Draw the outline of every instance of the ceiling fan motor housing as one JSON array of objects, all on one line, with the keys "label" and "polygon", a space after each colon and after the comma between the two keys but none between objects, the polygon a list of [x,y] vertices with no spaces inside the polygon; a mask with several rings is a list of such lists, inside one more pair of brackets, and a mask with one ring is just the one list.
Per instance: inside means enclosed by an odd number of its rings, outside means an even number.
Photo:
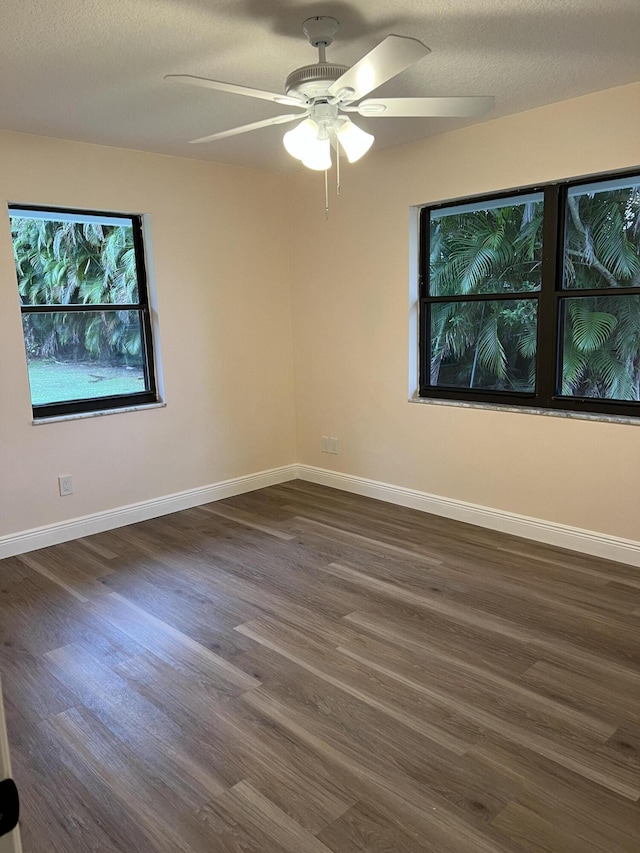
[{"label": "ceiling fan motor housing", "polygon": [[310,100],[325,96],[332,83],[348,70],[348,66],[330,63],[319,63],[301,67],[293,71],[286,79],[285,88],[287,95],[293,94],[298,95]]}]

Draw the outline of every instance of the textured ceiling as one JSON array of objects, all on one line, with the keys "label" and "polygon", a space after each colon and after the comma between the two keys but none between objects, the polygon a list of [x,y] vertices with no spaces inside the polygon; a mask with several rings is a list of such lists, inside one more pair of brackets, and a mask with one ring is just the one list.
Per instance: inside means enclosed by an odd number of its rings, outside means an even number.
[{"label": "textured ceiling", "polygon": [[[0,128],[280,171],[298,167],[282,148],[283,127],[275,127],[205,145],[191,147],[185,141],[290,110],[261,101],[163,81],[165,73],[186,73],[281,92],[290,70],[316,61],[317,55],[301,33],[301,22],[312,15],[329,14],[340,20],[341,28],[327,58],[350,66],[390,32],[417,37],[432,49],[432,54],[377,91],[382,95],[495,95],[496,109],[482,120],[640,80],[640,0],[376,0],[345,2],[301,2],[297,0],[126,0],[25,0],[4,5],[0,41]],[[389,147],[470,124],[470,119],[358,119],[358,124],[375,133],[377,148]]]}]

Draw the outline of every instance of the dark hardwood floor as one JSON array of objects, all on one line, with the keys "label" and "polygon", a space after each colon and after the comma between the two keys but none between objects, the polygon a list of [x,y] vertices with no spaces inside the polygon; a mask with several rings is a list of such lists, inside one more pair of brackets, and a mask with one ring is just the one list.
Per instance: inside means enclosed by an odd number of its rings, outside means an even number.
[{"label": "dark hardwood floor", "polygon": [[187,853],[352,853],[367,851],[454,853],[639,853],[640,841],[640,572],[633,568],[547,547],[302,482],[293,482],[0,562],[0,661],[14,771],[23,802],[22,834],[25,853],[104,851]]}]

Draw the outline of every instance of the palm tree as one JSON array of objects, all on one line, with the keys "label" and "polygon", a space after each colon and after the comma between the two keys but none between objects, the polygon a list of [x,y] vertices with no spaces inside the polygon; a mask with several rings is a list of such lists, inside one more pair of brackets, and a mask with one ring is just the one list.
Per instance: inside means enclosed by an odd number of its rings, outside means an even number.
[{"label": "palm tree", "polygon": [[[452,296],[452,301],[434,303],[431,308],[431,384],[438,384],[443,366],[447,375],[447,383],[469,388],[478,387],[517,390],[527,390],[534,379],[536,340],[536,302],[517,295],[539,290],[542,253],[542,202],[527,201],[517,204],[431,218],[429,294],[436,296]],[[515,298],[507,300],[466,301],[460,297],[482,294],[492,295],[511,293]]]},{"label": "palm tree", "polygon": [[[530,390],[534,389],[537,324],[535,301],[526,298],[524,293],[539,289],[542,254],[542,202],[517,203],[500,207],[432,218],[430,236],[430,295],[453,297],[452,301],[431,304],[431,384],[438,384],[444,371],[446,384],[470,388],[477,387],[507,390]],[[562,330],[562,391],[563,395],[640,401],[640,295],[615,293],[617,288],[640,286],[640,188],[628,186],[611,190],[569,192],[564,253],[564,286],[566,297],[561,298]],[[513,300],[463,301],[466,295],[507,293],[515,295]],[[602,294],[580,296],[580,290],[602,290]]]},{"label": "palm tree", "polygon": [[616,295],[617,287],[640,287],[640,190],[637,186],[618,189],[569,195],[565,248],[565,287],[572,290],[603,289],[602,295],[567,298],[564,314],[562,392],[567,395],[640,401],[640,299],[636,294]]},{"label": "palm tree", "polygon": [[[19,293],[22,304],[60,306],[78,304],[103,306],[138,302],[135,250],[133,242],[133,229],[129,226],[44,220],[40,218],[12,216],[11,221]],[[140,326],[137,315],[130,311],[104,310],[89,313],[57,312],[25,314],[23,318],[27,348],[31,357],[83,360],[113,358],[117,361],[127,363],[128,357],[138,355],[141,349]]]}]

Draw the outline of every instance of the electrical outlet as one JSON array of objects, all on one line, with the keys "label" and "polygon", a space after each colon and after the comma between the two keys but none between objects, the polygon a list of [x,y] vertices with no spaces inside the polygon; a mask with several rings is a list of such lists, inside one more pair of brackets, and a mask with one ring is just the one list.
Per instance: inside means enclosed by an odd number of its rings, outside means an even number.
[{"label": "electrical outlet", "polygon": [[329,453],[329,437],[327,436],[321,436],[321,451],[325,453]]},{"label": "electrical outlet", "polygon": [[329,452],[332,454],[338,454],[338,437],[329,437]]},{"label": "electrical outlet", "polygon": [[65,496],[73,494],[73,490],[72,475],[64,475],[58,477],[59,491],[60,496]]}]

